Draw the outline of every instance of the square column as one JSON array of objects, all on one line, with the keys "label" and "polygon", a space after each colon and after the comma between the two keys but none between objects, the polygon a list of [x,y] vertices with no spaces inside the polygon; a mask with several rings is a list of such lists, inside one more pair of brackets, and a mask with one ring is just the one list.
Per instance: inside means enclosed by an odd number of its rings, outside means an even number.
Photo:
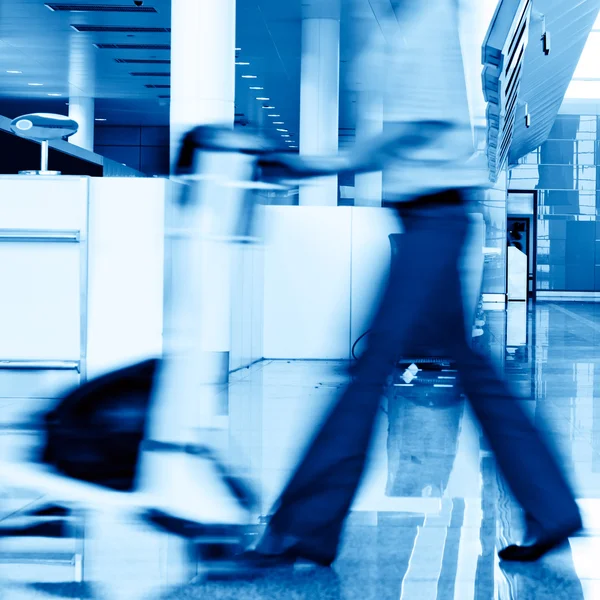
[{"label": "square column", "polygon": [[236,0],[171,0],[172,21],[171,50],[171,93],[170,116],[171,138],[171,162],[176,157],[180,141],[184,133],[192,127],[203,124],[216,124],[233,127],[235,112],[235,45],[236,23]]},{"label": "square column", "polygon": [[[314,17],[304,18],[302,24],[302,56],[300,122],[300,154],[314,156],[335,154],[338,150],[339,122],[339,81],[340,59],[340,23],[338,6],[332,17]],[[322,205],[336,206],[338,199],[338,177],[334,176],[312,181],[308,184],[301,187],[299,201],[301,205]]]}]

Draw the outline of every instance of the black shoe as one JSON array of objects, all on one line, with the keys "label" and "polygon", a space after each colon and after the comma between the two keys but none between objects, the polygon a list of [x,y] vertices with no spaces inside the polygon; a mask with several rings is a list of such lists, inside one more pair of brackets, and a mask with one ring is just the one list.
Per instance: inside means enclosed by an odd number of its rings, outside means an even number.
[{"label": "black shoe", "polygon": [[562,532],[563,533],[547,536],[541,536],[530,541],[522,545],[511,545],[501,550],[498,554],[500,559],[504,561],[525,562],[532,562],[536,561],[549,552],[553,550],[558,549],[568,543],[568,539],[580,531],[582,527],[580,525]]}]

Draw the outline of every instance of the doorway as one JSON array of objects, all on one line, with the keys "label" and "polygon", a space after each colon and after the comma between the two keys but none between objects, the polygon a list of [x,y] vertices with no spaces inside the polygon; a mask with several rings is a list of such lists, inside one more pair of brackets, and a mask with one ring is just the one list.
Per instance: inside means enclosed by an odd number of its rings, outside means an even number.
[{"label": "doorway", "polygon": [[506,293],[509,302],[526,302],[530,299],[535,299],[537,286],[536,277],[537,239],[537,191],[510,191],[508,195],[507,208],[507,262]]}]

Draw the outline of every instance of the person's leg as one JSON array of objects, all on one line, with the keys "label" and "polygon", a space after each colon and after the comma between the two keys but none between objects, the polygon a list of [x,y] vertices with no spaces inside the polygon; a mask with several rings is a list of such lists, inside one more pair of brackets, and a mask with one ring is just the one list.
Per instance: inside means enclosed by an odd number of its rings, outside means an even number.
[{"label": "person's leg", "polygon": [[[431,294],[442,271],[458,260],[464,239],[440,234],[439,229],[431,227],[427,219],[413,219],[404,235],[406,254],[392,269],[388,284],[373,324],[366,351],[357,362],[353,380],[331,411],[315,437],[277,503],[266,533],[257,549],[264,554],[279,554],[291,549],[303,556],[328,565],[335,558],[343,525],[361,479],[384,384],[398,354],[417,335],[422,319],[432,319],[430,307]],[[452,199],[456,201],[456,193],[448,192]]]},{"label": "person's leg", "polygon": [[[462,294],[458,271],[445,273],[443,279],[444,301],[439,304],[438,311],[445,323],[445,345],[456,362],[462,384],[470,403],[495,456],[499,468],[514,496],[525,512],[530,532],[541,544],[537,549],[509,552],[504,554],[503,558],[517,560],[533,560],[582,527],[579,510],[572,491],[548,442],[536,428],[489,360],[472,350],[465,337]],[[544,548],[545,541],[549,547]]]}]

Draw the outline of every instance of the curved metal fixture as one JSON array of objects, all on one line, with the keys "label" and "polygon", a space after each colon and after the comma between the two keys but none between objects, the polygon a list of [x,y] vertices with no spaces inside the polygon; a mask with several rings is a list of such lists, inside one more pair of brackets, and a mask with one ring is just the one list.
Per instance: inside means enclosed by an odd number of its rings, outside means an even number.
[{"label": "curved metal fixture", "polygon": [[48,162],[49,140],[62,139],[68,138],[77,132],[79,127],[78,123],[72,119],[63,115],[44,113],[34,113],[21,116],[14,119],[11,123],[10,127],[12,132],[21,137],[41,143],[41,169],[38,171],[24,171],[19,174],[36,175],[59,175],[60,172],[48,170]]}]

